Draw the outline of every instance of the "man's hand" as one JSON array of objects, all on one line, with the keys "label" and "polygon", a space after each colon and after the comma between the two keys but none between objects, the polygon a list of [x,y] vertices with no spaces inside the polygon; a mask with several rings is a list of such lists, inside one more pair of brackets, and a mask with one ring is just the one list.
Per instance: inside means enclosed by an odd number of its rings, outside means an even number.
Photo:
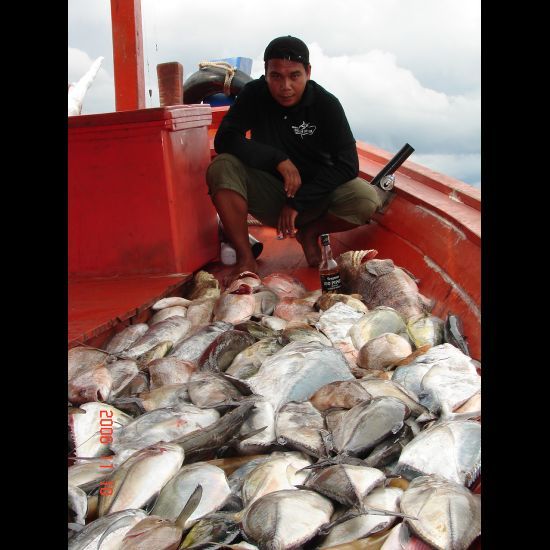
[{"label": "man's hand", "polygon": [[284,179],[284,187],[287,197],[294,197],[301,185],[301,178],[300,174],[298,170],[294,164],[290,159],[285,159],[287,160],[282,161],[277,165],[277,169]]},{"label": "man's hand", "polygon": [[287,236],[294,237],[297,231],[295,227],[295,220],[298,214],[297,210],[288,205],[284,205],[281,210],[278,222],[278,239],[286,238]]}]

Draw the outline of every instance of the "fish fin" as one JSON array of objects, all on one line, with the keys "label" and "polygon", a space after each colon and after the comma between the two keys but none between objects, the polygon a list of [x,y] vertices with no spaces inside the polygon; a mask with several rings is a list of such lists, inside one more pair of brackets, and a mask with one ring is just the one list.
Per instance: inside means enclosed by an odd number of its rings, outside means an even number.
[{"label": "fish fin", "polygon": [[367,514],[374,515],[388,515],[395,516],[407,519],[418,520],[418,517],[406,514],[399,512],[395,512],[390,510],[386,510],[375,508],[371,508],[367,506],[362,506],[362,512],[356,515],[363,515]]},{"label": "fish fin", "polygon": [[195,489],[190,496],[182,510],[179,515],[175,521],[175,524],[180,526],[183,530],[185,523],[197,508],[202,498],[203,490],[202,485],[198,484]]},{"label": "fish fin", "polygon": [[224,445],[219,448],[218,452],[218,456],[222,456],[229,448],[234,446],[243,441],[265,430],[268,426],[264,426],[258,429],[253,430],[244,434],[238,434],[233,437]]},{"label": "fish fin", "polygon": [[249,384],[244,381],[240,379],[225,373],[226,372],[219,372],[218,374],[225,379],[235,386],[244,396],[249,396],[253,394],[253,392]]}]

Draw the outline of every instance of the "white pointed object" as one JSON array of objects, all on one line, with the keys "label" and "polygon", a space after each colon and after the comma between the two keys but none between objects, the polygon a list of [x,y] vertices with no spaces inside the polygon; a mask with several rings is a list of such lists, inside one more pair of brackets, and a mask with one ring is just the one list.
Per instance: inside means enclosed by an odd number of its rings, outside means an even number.
[{"label": "white pointed object", "polygon": [[68,116],[73,116],[81,114],[82,105],[84,97],[88,89],[94,80],[105,57],[99,56],[92,64],[86,73],[81,77],[77,83],[69,84],[68,91]]}]

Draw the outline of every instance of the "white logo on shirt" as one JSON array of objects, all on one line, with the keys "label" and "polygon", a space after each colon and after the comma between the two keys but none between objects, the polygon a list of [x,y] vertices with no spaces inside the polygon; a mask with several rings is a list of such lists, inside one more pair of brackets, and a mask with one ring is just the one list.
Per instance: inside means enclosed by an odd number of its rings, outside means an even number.
[{"label": "white logo on shirt", "polygon": [[295,134],[300,135],[303,140],[303,135],[312,135],[316,129],[316,125],[309,125],[311,124],[304,121],[303,121],[301,125],[297,126],[292,126],[293,130],[294,130]]}]

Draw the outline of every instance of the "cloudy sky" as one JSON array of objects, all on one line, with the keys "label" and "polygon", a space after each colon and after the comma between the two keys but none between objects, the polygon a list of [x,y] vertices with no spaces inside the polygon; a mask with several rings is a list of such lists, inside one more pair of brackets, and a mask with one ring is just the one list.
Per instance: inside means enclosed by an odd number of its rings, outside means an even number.
[{"label": "cloudy sky", "polygon": [[[345,109],[355,138],[395,153],[407,142],[415,148],[411,160],[480,188],[481,26],[481,0],[316,0],[226,0],[141,0],[147,107],[157,107],[159,103],[156,69],[158,63],[177,61],[184,66],[184,79],[198,69],[198,63],[204,60],[241,56],[253,58],[252,77],[263,74],[263,52],[268,42],[276,36],[291,34],[300,37],[309,47],[313,79],[337,96]],[[78,81],[97,57],[105,56],[102,66],[84,101],[83,114],[115,111],[110,0],[68,0],[68,82]]]}]

